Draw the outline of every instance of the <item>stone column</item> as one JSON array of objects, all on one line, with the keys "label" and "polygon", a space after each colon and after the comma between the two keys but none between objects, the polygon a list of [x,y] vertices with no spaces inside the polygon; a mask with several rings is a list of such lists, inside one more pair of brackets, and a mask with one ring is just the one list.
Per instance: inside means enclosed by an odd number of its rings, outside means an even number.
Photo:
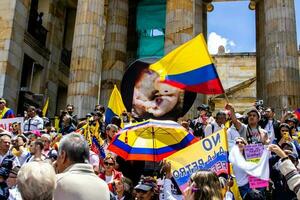
[{"label": "stone column", "polygon": [[[184,43],[191,39],[200,33],[204,33],[204,36],[206,36],[206,10],[205,3],[201,0],[167,0],[166,22],[165,45],[165,53],[167,53]],[[205,101],[204,95],[198,94],[194,104],[189,113],[187,117],[193,117],[196,113],[196,107],[201,104]]]},{"label": "stone column", "polygon": [[265,95],[266,104],[276,108],[277,113],[286,105],[289,109],[300,107],[300,80],[298,60],[297,44],[294,0],[264,0],[265,36],[265,59],[265,70],[262,78],[265,80]]},{"label": "stone column", "polygon": [[257,84],[257,99],[265,99],[266,94],[265,93],[265,89],[267,89],[263,86],[265,85],[264,80],[265,80],[264,76],[265,72],[265,19],[264,6],[264,2],[263,0],[261,1],[257,1],[255,6],[256,22],[256,74],[257,80],[256,78]]},{"label": "stone column", "polygon": [[109,0],[108,10],[107,25],[106,30],[105,43],[103,55],[103,65],[101,81],[100,103],[107,106],[109,99],[114,84],[116,84],[119,88],[126,65],[126,58],[127,36],[128,12],[128,0]]},{"label": "stone column", "polygon": [[68,89],[68,103],[74,104],[79,117],[82,117],[93,110],[95,104],[97,103],[98,95],[99,80],[101,72],[102,62],[102,53],[104,45],[105,26],[104,21],[104,0],[78,0],[73,43],[70,74],[70,79]]},{"label": "stone column", "polygon": [[17,106],[20,83],[21,78],[21,74],[23,59],[23,50],[24,34],[27,27],[27,20],[28,12],[30,5],[30,1],[26,0],[1,0],[0,3],[0,64],[0,97],[4,97],[7,101],[9,107],[13,108],[16,113],[17,111]]}]

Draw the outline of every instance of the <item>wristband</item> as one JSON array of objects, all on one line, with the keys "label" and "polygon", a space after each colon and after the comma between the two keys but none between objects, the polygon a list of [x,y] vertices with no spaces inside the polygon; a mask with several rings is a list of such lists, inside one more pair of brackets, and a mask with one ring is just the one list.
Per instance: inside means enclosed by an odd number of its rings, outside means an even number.
[{"label": "wristband", "polygon": [[288,159],[290,158],[287,156],[285,157],[284,157],[280,159],[281,161],[282,162],[283,162]]}]

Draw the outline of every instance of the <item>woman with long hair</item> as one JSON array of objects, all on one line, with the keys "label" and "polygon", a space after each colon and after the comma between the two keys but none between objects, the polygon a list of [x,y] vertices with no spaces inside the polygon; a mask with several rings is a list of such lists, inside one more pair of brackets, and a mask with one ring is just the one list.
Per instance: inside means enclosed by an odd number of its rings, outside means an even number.
[{"label": "woman with long hair", "polygon": [[210,171],[199,171],[192,174],[190,182],[190,185],[185,192],[184,197],[185,195],[185,200],[222,200],[221,186],[218,177],[214,172]]}]

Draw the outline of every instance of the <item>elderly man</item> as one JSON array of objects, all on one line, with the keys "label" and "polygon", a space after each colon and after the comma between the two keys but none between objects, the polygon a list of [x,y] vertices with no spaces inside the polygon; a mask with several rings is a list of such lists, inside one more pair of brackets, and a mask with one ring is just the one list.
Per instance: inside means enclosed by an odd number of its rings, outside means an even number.
[{"label": "elderly man", "polygon": [[38,116],[36,112],[36,108],[33,106],[29,106],[27,110],[28,117],[29,117],[24,123],[24,131],[41,130],[43,129],[43,123],[44,125],[43,119]]},{"label": "elderly man", "polygon": [[11,109],[7,107],[6,106],[6,100],[2,98],[0,100],[0,119],[13,118],[15,117],[15,115],[12,109]]},{"label": "elderly man", "polygon": [[58,152],[58,156],[56,164],[56,170],[59,174],[57,176],[57,187],[54,194],[54,200],[75,200],[92,200],[96,199],[101,200],[109,200],[109,190],[107,184],[102,180],[95,175],[92,165],[88,164],[89,156],[89,145],[81,135],[72,133],[63,137],[60,143]]},{"label": "elderly man", "polygon": [[18,186],[17,186],[21,194],[23,200],[34,200],[38,199],[47,200],[52,200],[53,198],[53,192],[55,188],[56,184],[55,179],[55,172],[53,168],[49,163],[45,162],[32,162],[25,164],[19,171],[19,172],[17,176],[17,182]]},{"label": "elderly man", "polygon": [[16,160],[14,156],[10,150],[11,140],[11,134],[8,132],[4,132],[0,133],[0,165],[2,165],[3,161],[6,160],[13,160],[13,166],[15,166],[19,164],[15,162],[17,161]]}]

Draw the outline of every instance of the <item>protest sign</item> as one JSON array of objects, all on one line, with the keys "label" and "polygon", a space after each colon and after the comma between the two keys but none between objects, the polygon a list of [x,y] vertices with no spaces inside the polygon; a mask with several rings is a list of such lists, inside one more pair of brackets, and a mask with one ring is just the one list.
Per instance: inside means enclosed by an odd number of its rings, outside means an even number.
[{"label": "protest sign", "polygon": [[[261,144],[251,144],[245,146],[245,157],[247,161],[252,161],[250,162],[258,163],[262,155],[264,150],[264,146]],[[267,187],[268,185],[268,181],[264,180],[258,178],[253,176],[249,176],[249,182],[250,188],[258,188]]]},{"label": "protest sign", "polygon": [[20,124],[21,130],[23,129],[23,124],[24,118],[22,117],[16,117],[18,118],[14,118],[2,119],[0,121],[0,128],[2,128],[3,129],[11,132],[12,130],[12,124],[16,122]]},{"label": "protest sign", "polygon": [[187,147],[169,156],[166,160],[170,162],[172,167],[172,174],[180,189],[182,192],[188,186],[188,182],[192,174],[197,171],[202,170],[209,170],[213,171],[217,174],[226,173],[228,172],[228,158],[227,153],[228,151],[226,141],[226,131],[223,129]]}]

